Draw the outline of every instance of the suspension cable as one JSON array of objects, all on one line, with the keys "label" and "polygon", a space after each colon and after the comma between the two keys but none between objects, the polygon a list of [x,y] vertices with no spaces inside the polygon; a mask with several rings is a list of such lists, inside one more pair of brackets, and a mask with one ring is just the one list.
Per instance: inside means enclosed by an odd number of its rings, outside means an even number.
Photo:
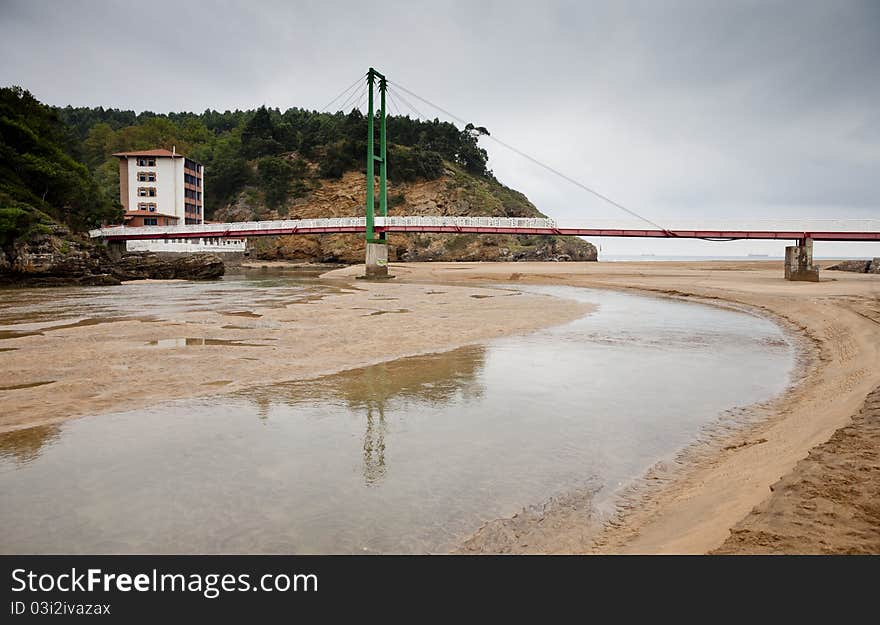
[{"label": "suspension cable", "polygon": [[366,87],[361,93],[354,108],[360,111],[362,106],[367,103],[367,89]]},{"label": "suspension cable", "polygon": [[367,88],[365,83],[361,88],[351,93],[344,103],[340,106],[340,110],[343,114],[347,114],[346,108],[350,105],[354,105],[358,103],[365,93]]},{"label": "suspension cable", "polygon": [[336,102],[356,86],[361,83],[366,74],[362,74],[357,80],[344,90],[332,100],[322,109],[318,112],[322,113],[325,112]]},{"label": "suspension cable", "polygon": [[388,93],[388,100],[391,106],[396,112],[396,116],[402,117],[400,109],[395,100],[389,88]]},{"label": "suspension cable", "polygon": [[[675,234],[651,220],[626,207],[605,195],[573,178],[542,162],[537,159],[491,135],[486,135],[493,141],[544,169],[556,175],[630,215],[653,226],[670,237],[675,237]],[[468,122],[395,82],[395,87],[442,113],[466,127]],[[401,95],[397,95],[403,99]]]},{"label": "suspension cable", "polygon": [[[398,98],[410,109],[416,114],[417,119],[422,119],[427,120],[427,117],[424,115],[401,94],[397,91],[393,91],[397,98]],[[390,82],[389,80],[389,89],[391,89]]]}]

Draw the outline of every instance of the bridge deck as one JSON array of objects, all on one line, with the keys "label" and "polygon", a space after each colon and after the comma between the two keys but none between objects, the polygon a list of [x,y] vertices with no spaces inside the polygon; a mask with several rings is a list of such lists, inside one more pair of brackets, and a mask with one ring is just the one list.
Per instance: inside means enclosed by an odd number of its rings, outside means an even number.
[{"label": "bridge deck", "polygon": [[[792,240],[809,238],[828,241],[880,241],[880,219],[757,220],[743,221],[669,222],[664,230],[647,228],[643,222],[602,221],[571,222],[548,219],[480,217],[420,217],[376,217],[375,231],[397,233],[401,232],[554,235],[594,237],[635,237],[709,239],[769,239]],[[112,240],[177,239],[216,237],[247,237],[304,234],[365,233],[365,218],[328,218],[324,219],[282,220],[167,226],[152,226],[136,227],[114,226],[90,231],[90,237]]]}]

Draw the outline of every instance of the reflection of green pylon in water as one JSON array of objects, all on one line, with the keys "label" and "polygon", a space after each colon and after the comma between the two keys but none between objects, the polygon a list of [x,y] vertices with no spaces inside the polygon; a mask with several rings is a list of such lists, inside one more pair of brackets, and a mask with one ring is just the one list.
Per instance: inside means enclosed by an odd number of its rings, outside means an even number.
[{"label": "reflection of green pylon in water", "polygon": [[[367,74],[368,89],[367,138],[366,193],[366,242],[386,244],[386,236],[382,232],[377,239],[375,231],[375,162],[379,161],[379,214],[383,217],[387,216],[387,159],[386,104],[387,78],[371,67]],[[378,112],[380,127],[380,150],[378,156],[375,152],[374,103],[374,87],[377,77],[380,97],[380,103]]]},{"label": "reflection of green pylon in water", "polygon": [[367,485],[373,485],[380,481],[385,475],[385,433],[386,427],[384,409],[380,404],[378,411],[378,424],[375,420],[372,407],[368,405],[367,412],[367,425],[364,437],[364,477]]}]

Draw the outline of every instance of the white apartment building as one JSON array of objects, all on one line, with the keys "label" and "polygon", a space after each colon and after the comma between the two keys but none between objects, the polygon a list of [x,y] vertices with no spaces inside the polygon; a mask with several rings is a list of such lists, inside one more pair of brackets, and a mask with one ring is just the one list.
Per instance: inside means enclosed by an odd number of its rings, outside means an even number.
[{"label": "white apartment building", "polygon": [[[120,201],[124,208],[124,225],[128,227],[204,224],[204,166],[177,153],[175,149],[150,149],[137,151],[114,153],[119,158],[120,186]],[[178,240],[129,241],[126,248],[132,251],[171,251],[178,252],[211,251],[236,252],[245,250],[246,239],[208,240],[204,239]]]},{"label": "white apartment building", "polygon": [[125,210],[125,226],[200,224],[204,222],[204,169],[202,165],[172,151],[161,149],[114,153],[120,160],[120,200]]}]

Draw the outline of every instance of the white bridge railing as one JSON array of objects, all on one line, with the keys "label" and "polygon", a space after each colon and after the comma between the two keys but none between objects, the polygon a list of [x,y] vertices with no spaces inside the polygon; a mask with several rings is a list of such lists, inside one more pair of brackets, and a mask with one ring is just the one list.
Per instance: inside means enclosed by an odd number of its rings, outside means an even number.
[{"label": "white bridge railing", "polygon": [[169,226],[149,226],[131,227],[121,226],[105,227],[89,231],[91,238],[111,236],[124,236],[128,234],[167,234],[171,239],[175,235],[181,235],[201,233],[226,233],[233,235],[237,232],[267,231],[282,229],[296,230],[301,229],[336,228],[346,227],[361,228],[365,227],[365,218],[329,218],[325,219],[277,220],[238,222],[193,224]]},{"label": "white bridge railing", "polygon": [[[240,232],[252,232],[280,230],[309,230],[345,228],[365,229],[366,218],[357,218],[338,218],[237,222],[214,224],[210,223],[168,226],[145,226],[137,227],[115,226],[91,230],[89,234],[93,238],[112,236],[165,234],[169,236],[202,233],[223,233],[227,236]],[[557,228],[555,220],[542,218],[465,217],[417,217],[377,217],[374,224],[378,227],[390,226],[431,227],[486,227],[509,228]]]},{"label": "white bridge railing", "polygon": [[[322,230],[331,231],[338,229],[365,229],[365,218],[361,217],[235,222],[230,223],[132,227],[118,226],[101,228],[89,231],[92,238],[158,235],[173,239],[177,235],[235,236],[237,232],[252,234],[256,232],[282,230],[290,232]],[[655,226],[637,220],[557,220],[544,218],[466,217],[432,216],[400,216],[374,219],[376,227],[416,227],[433,228],[444,227],[524,229],[645,230],[658,230]],[[749,231],[780,232],[880,232],[880,219],[796,219],[770,220],[750,219],[746,220],[663,220],[662,225],[667,230],[745,232]]]},{"label": "white bridge railing", "polygon": [[382,227],[483,227],[506,228],[522,228],[526,229],[543,228],[553,229],[558,227],[555,220],[547,218],[516,218],[494,217],[461,217],[439,216],[405,216],[401,217],[376,218],[376,225]]}]

